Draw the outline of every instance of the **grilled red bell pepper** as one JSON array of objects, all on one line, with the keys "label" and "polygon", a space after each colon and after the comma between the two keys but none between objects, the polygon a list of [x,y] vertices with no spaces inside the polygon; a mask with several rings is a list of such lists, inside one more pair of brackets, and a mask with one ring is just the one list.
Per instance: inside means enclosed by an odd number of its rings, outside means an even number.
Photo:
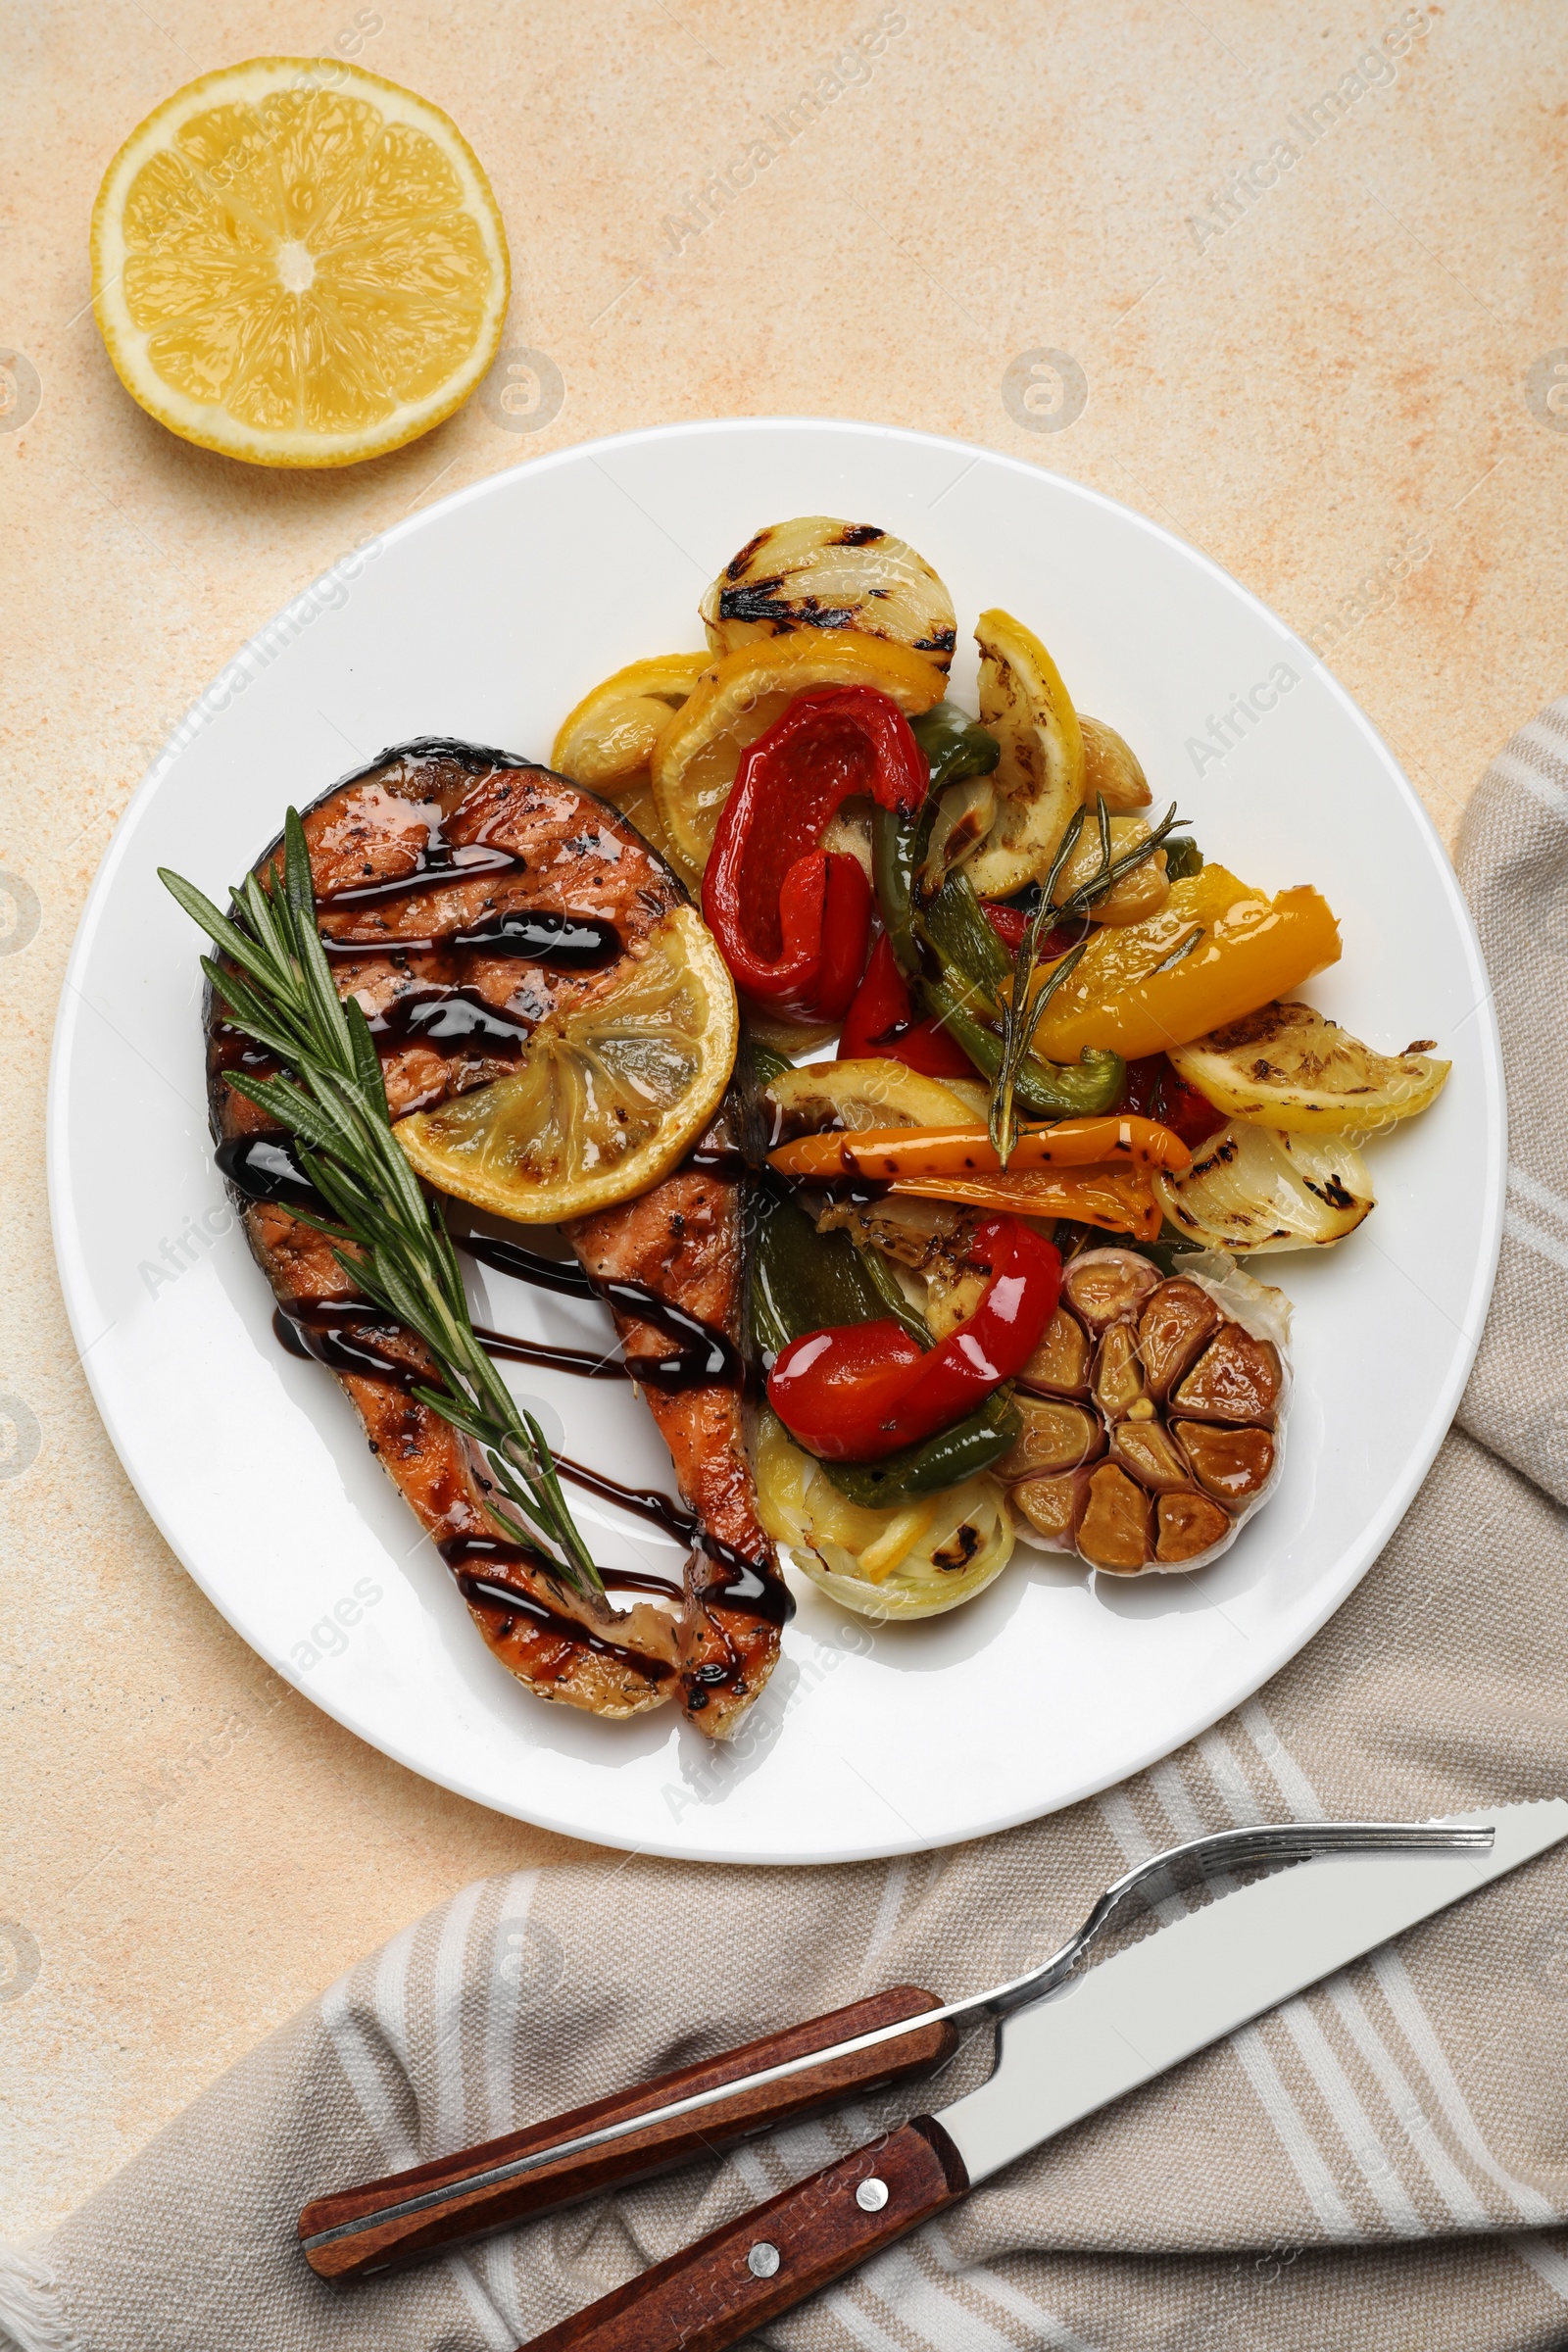
[{"label": "grilled red bell pepper", "polygon": [[923,1352],[903,1326],[890,1319],[826,1329],[798,1338],[781,1350],[766,1384],[769,1401],[785,1425],[811,1453],[828,1460],[868,1461],[924,1440],[974,1412],[1002,1382],[1017,1373],[1033,1352],[1057,1306],[1061,1268],[1057,1250],[1017,1218],[1004,1215],[986,1222],[975,1235],[969,1252],[992,1276],[971,1317],[931,1349]]},{"label": "grilled red bell pepper", "polygon": [[[1016,956],[1031,917],[1025,910],[1004,903],[985,903],[983,910],[990,926],[1011,955]],[[1084,934],[1085,924],[1058,926],[1044,936],[1036,952],[1042,961],[1052,959],[1067,952]]]},{"label": "grilled red bell pepper", "polygon": [[745,755],[717,827],[703,886],[703,913],[741,991],[761,1007],[794,1019],[838,1021],[847,1010],[865,965],[871,907],[870,886],[858,859],[821,849],[821,835],[846,798],[866,794],[888,809],[911,815],[925,798],[929,769],[905,717],[890,698],[867,686],[817,689],[796,697],[779,719]]},{"label": "grilled red bell pepper", "polygon": [[1212,1105],[1200,1092],[1182,1079],[1164,1053],[1127,1063],[1125,1106],[1169,1128],[1188,1146],[1195,1149],[1226,1124],[1226,1114]]},{"label": "grilled red bell pepper", "polygon": [[838,1048],[839,1058],[891,1058],[923,1074],[939,1077],[977,1075],[969,1057],[934,1017],[916,1018],[907,985],[898,966],[889,938],[885,932],[878,939],[845,1021]]}]

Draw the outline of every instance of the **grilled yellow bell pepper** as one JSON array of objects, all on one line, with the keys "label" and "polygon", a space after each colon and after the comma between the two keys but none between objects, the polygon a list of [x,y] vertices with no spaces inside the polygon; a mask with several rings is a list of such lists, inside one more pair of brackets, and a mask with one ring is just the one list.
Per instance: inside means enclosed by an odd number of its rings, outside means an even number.
[{"label": "grilled yellow bell pepper", "polygon": [[[1183,1044],[1296,990],[1309,976],[1337,960],[1341,951],[1337,920],[1318,891],[1308,886],[1284,891],[1272,899],[1211,863],[1200,873],[1175,882],[1161,910],[1138,924],[1096,930],[1076,967],[1046,1004],[1032,1043],[1035,1054],[1056,1062],[1074,1062],[1085,1048],[1107,1049],[1132,1061]],[[1035,986],[1047,982],[1054,964],[1041,967]]]}]

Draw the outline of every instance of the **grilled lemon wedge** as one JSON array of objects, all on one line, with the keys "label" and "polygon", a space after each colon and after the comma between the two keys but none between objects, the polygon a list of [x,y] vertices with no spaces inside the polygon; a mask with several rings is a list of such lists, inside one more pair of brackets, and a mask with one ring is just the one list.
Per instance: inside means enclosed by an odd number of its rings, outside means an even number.
[{"label": "grilled lemon wedge", "polygon": [[738,1045],[739,1019],[733,984],[712,938],[690,906],[678,906],[608,977],[605,987],[538,1024],[516,1073],[399,1121],[394,1132],[418,1175],[437,1189],[503,1217],[525,1223],[551,1222],[600,1210],[647,1190],[674,1169],[709,1123],[728,1084]]},{"label": "grilled lemon wedge", "polygon": [[136,127],[108,168],[94,209],[91,237],[94,307],[113,365],[135,401],[177,435],[233,458],[275,466],[338,466],[391,451],[429,429],[466,398],[489,368],[500,340],[511,286],[502,218],[484,173],[461,133],[443,111],[398,85],[339,61],[272,57],[220,70],[181,88]]},{"label": "grilled lemon wedge", "polygon": [[1318,1011],[1298,1002],[1274,1002],[1229,1024],[1167,1052],[1180,1075],[1229,1117],[1285,1131],[1373,1134],[1428,1108],[1444,1085],[1452,1065],[1415,1046],[1397,1056],[1381,1055]]}]

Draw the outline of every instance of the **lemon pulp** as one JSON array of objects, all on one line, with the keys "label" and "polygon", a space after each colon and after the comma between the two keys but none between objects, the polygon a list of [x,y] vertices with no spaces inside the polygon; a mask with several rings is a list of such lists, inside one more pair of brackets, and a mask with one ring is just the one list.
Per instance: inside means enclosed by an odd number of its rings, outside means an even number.
[{"label": "lemon pulp", "polygon": [[390,450],[429,428],[468,395],[495,356],[511,285],[504,228],[486,177],[459,130],[438,108],[378,76],[329,61],[261,59],[208,75],[177,92],[135,129],[108,170],[95,207],[92,241],[95,308],[116,371],[141,405],[177,434],[233,457],[278,466],[337,466]]},{"label": "lemon pulp", "polygon": [[733,985],[712,939],[692,908],[682,906],[656,927],[639,955],[628,956],[603,990],[539,1023],[517,1072],[400,1121],[394,1132],[419,1175],[442,1191],[519,1222],[549,1222],[597,1211],[647,1190],[679,1163],[712,1116],[728,1083],[738,1046],[739,1020]]}]

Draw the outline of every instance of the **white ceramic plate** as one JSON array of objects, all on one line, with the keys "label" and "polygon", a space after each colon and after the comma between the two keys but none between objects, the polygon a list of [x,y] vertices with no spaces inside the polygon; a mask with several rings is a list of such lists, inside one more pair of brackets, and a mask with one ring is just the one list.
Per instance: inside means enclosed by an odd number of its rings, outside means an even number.
[{"label": "white ceramic plate", "polygon": [[[753,421],[660,429],[575,449],[490,479],[416,516],[292,607],[205,697],[200,725],[148,777],[120,826],[81,920],[57,1027],[49,1130],[55,1241],[74,1330],[104,1422],[150,1513],[203,1591],[266,1660],[350,1729],[416,1771],[499,1810],[606,1844],[713,1860],[825,1862],[920,1848],[986,1833],[1080,1799],[1170,1751],[1260,1687],[1337,1609],[1386,1543],[1448,1427],[1479,1337],[1497,1251],[1505,1130],[1498,1046],[1478,946],[1447,861],[1410,787],[1366,719],[1298,640],[1222,571],[1147,520],[1066,480],[980,449],[904,431],[823,422]],[[354,1414],[327,1372],[282,1355],[270,1333],[271,1302],[213,1171],[203,1087],[196,935],[154,878],[169,863],[220,898],[277,828],[282,812],[398,739],[445,733],[546,758],[560,717],[597,678],[639,656],[700,646],[699,592],[760,524],[810,511],[874,520],[912,541],[947,579],[960,616],[956,690],[973,702],[973,616],[1001,604],[1044,636],[1081,707],[1120,727],[1144,760],[1158,805],[1177,796],[1207,852],[1260,886],[1316,881],[1342,920],[1345,956],[1309,993],[1382,1049],[1435,1036],[1455,1071],[1434,1111],[1371,1152],[1381,1205],[1366,1229],[1320,1260],[1289,1254],[1271,1268],[1296,1301],[1297,1396],[1282,1486],[1224,1560],[1200,1577],[1101,1578],[1028,1550],[972,1605],[926,1624],[874,1630],[805,1585],[780,1665],[734,1748],[719,1751],[665,1711],[622,1727],[539,1703],[489,1657],[445,1569],[369,1455]],[[668,1459],[631,1393],[530,1372],[518,1380],[574,1452],[640,1483],[668,1483]],[[538,1337],[604,1325],[600,1309],[483,1276],[484,1318]],[[582,1509],[603,1557],[672,1564],[676,1554],[644,1525]],[[1193,750],[1244,694],[1257,710],[1223,760]]]}]

